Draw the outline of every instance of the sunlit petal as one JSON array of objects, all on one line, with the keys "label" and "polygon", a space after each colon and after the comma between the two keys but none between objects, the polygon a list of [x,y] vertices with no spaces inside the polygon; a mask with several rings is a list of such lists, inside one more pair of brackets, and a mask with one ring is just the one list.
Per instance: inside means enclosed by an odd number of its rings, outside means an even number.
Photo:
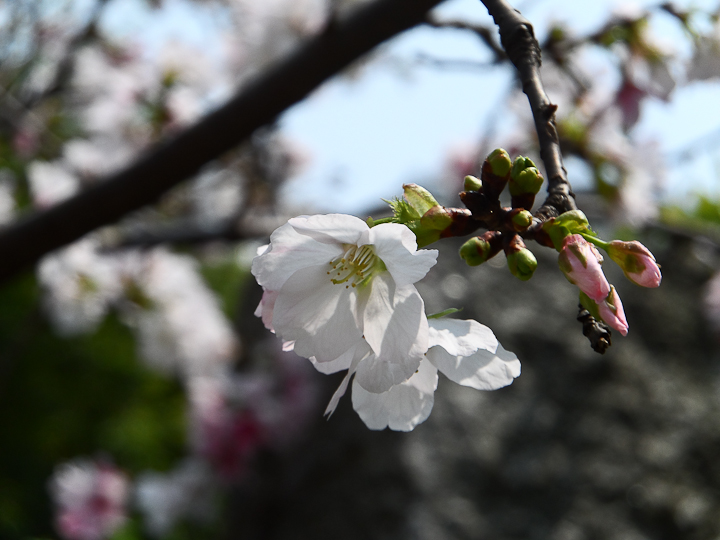
[{"label": "sunlit petal", "polygon": [[361,340],[362,332],[356,325],[355,309],[356,297],[343,285],[336,285],[329,280],[324,267],[315,266],[296,271],[286,282],[280,291],[274,307],[273,326],[276,332],[285,341],[295,341],[294,351],[301,356],[307,357],[314,356],[318,362],[328,362],[336,359]]},{"label": "sunlit petal", "polygon": [[271,237],[271,247],[261,255],[256,257],[253,261],[251,270],[260,285],[269,290],[280,290],[287,279],[299,270],[309,267],[325,264],[343,253],[342,245],[334,245],[319,242],[308,236],[300,234],[289,224],[285,224],[274,231]]},{"label": "sunlit petal", "polygon": [[288,223],[300,234],[307,236],[321,243],[328,244],[357,244],[362,234],[369,229],[367,224],[358,218],[350,215],[340,214],[328,214],[324,215],[305,216],[290,219]]},{"label": "sunlit petal", "polygon": [[437,387],[438,379],[437,370],[429,361],[423,361],[414,375],[406,381],[393,387],[384,393],[372,393],[367,391],[355,380],[352,391],[352,400],[354,408],[368,428],[375,430],[381,430],[387,427],[393,430],[402,431],[410,431],[418,424],[427,419],[432,409],[434,401],[434,392]]}]

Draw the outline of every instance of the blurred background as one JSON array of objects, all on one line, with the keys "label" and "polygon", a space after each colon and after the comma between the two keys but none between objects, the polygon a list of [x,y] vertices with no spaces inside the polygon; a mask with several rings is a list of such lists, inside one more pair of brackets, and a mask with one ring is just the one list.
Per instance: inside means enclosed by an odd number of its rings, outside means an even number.
[{"label": "blurred background", "polygon": [[[358,538],[615,540],[720,539],[720,357],[720,107],[720,6],[714,2],[576,2],[526,0],[515,4],[532,23],[543,50],[543,77],[550,99],[559,105],[557,122],[566,164],[580,207],[603,238],[639,239],[654,252],[665,274],[660,289],[639,289],[608,261],[605,270],[624,301],[631,331],[602,356],[592,351],[577,320],[577,293],[558,270],[554,251],[530,245],[541,264],[532,280],[521,284],[507,271],[503,255],[472,269],[456,255],[462,239],[441,241],[439,263],[418,286],[430,314],[452,307],[492,328],[503,346],[519,355],[524,372],[510,387],[482,393],[441,380],[430,418],[410,433],[368,431],[345,398],[330,421],[321,416],[342,375],[324,376],[282,346],[253,314],[262,294],[249,272],[252,259],[273,229],[298,214],[342,212],[364,217],[389,215],[381,200],[402,195],[402,183],[421,183],[447,206],[457,206],[464,175],[477,173],[484,157],[497,146],[539,160],[530,111],[484,7],[477,0],[447,0],[429,14],[427,23],[392,39],[320,87],[310,96],[159,201],[46,256],[36,268],[2,285],[0,295],[0,535],[2,539],[127,540]],[[304,41],[373,0],[14,0],[0,4],[0,227],[59,203],[132,163],[140,153],[190,126]]]}]

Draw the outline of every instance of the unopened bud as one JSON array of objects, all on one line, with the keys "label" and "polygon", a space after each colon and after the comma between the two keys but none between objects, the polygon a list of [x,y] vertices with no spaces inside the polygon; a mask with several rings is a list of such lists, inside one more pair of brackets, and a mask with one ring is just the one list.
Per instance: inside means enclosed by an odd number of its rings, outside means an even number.
[{"label": "unopened bud", "polygon": [[525,245],[521,237],[516,234],[506,241],[505,248],[505,252],[509,269],[512,274],[522,281],[526,281],[531,278],[537,266],[537,260],[534,255]]},{"label": "unopened bud", "polygon": [[496,149],[488,155],[487,160],[489,162],[492,172],[499,177],[507,177],[508,173],[510,173],[513,164],[508,153],[503,149],[500,148]]},{"label": "unopened bud", "polygon": [[644,287],[659,287],[662,278],[660,270],[654,256],[644,245],[637,241],[625,242],[616,240],[607,244],[606,250],[611,259],[620,266],[628,279],[637,284]]},{"label": "unopened bud", "polygon": [[[543,183],[543,178],[540,172],[529,158],[518,157],[513,166],[510,179],[509,188],[511,196],[519,196],[529,194],[534,195],[538,193]],[[529,163],[533,165],[529,166],[524,166]]]},{"label": "unopened bud", "polygon": [[416,184],[403,184],[404,193],[404,197],[412,208],[422,217],[430,208],[440,205],[428,190]]},{"label": "unopened bud", "polygon": [[507,261],[510,271],[514,276],[523,281],[529,280],[533,275],[538,263],[533,253],[528,248],[523,248],[507,255]]},{"label": "unopened bud", "polygon": [[510,173],[510,177],[515,179],[524,170],[530,168],[536,168],[535,164],[530,158],[519,156],[514,160]]},{"label": "unopened bud", "polygon": [[532,214],[528,211],[523,209],[517,209],[512,212],[511,222],[512,220],[513,227],[516,231],[520,232],[526,229],[532,224],[533,218]]},{"label": "unopened bud", "polygon": [[502,149],[496,149],[487,157],[483,163],[481,171],[481,177],[483,189],[483,193],[487,196],[489,200],[497,200],[504,189],[509,179],[512,163],[506,151]]},{"label": "unopened bud", "polygon": [[489,231],[480,236],[472,238],[464,243],[461,247],[459,252],[462,259],[470,266],[477,266],[485,262],[496,255],[501,250],[502,240],[501,234],[496,231]]},{"label": "unopened bud", "polygon": [[607,297],[602,302],[598,302],[598,309],[601,319],[612,328],[616,329],[624,336],[626,336],[629,328],[621,300],[614,287],[615,286],[611,286],[610,292]]},{"label": "unopened bud", "polygon": [[469,175],[464,178],[464,191],[474,191],[478,192],[482,190],[482,181],[474,176]]}]

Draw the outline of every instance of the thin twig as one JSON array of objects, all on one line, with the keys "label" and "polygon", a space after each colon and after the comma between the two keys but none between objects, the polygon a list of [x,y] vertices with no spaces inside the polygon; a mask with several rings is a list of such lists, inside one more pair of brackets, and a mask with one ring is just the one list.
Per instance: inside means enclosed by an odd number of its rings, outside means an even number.
[{"label": "thin twig", "polygon": [[552,217],[566,211],[576,209],[575,198],[567,178],[567,173],[564,167],[555,122],[555,113],[558,107],[551,103],[545,92],[540,76],[541,54],[539,44],[535,38],[532,25],[516,10],[504,0],[482,0],[499,29],[502,44],[509,58],[516,68],[522,85],[523,92],[527,95],[532,112],[538,137],[541,158],[545,166],[548,183],[548,195],[544,203],[536,214],[542,218]]},{"label": "thin twig", "polygon": [[304,98],[321,84],[382,42],[424,21],[428,11],[443,0],[377,0],[327,28],[323,34],[314,37],[245,86],[231,101],[173,139],[162,142],[147,152],[129,167],[74,197],[44,212],[31,216],[0,233],[0,281],[6,280],[37,261],[45,254],[78,239],[96,228],[113,223],[130,212],[157,201],[163,193],[196,173],[203,165],[220,156],[248,137],[258,128],[271,122],[281,113]]},{"label": "thin twig", "polygon": [[467,30],[476,34],[487,46],[492,51],[494,58],[494,63],[503,63],[507,58],[505,51],[497,42],[491,29],[485,26],[476,24],[472,24],[465,21],[455,20],[446,21],[440,20],[434,17],[428,17],[425,22],[428,26],[441,29],[444,28]]}]

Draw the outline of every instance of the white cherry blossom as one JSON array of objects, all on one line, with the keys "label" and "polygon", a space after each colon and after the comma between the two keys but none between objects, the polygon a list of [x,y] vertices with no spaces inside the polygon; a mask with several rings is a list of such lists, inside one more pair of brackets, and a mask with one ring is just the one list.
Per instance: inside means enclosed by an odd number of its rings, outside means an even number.
[{"label": "white cherry blossom", "polygon": [[[502,347],[490,329],[473,320],[434,319],[429,321],[429,348],[416,373],[406,381],[396,385],[385,392],[379,393],[368,392],[355,379],[352,390],[352,402],[355,410],[370,429],[381,430],[387,427],[393,430],[409,431],[428,418],[434,404],[434,395],[438,382],[438,370],[451,380],[461,385],[481,390],[493,390],[509,385],[520,373],[520,363],[516,356]],[[327,407],[326,415],[333,412],[340,398],[345,392],[353,372],[352,366]]]},{"label": "white cherry blossom", "polygon": [[423,278],[436,261],[437,250],[418,250],[414,234],[405,226],[397,224],[381,224],[372,228],[356,217],[338,214],[294,218],[272,233],[270,247],[253,261],[252,272],[266,292],[256,314],[286,342],[293,342],[295,353],[311,359],[319,371],[326,373],[353,368],[357,383],[370,392],[383,392],[411,377],[418,368],[428,346],[428,324],[422,299],[413,284]]}]

